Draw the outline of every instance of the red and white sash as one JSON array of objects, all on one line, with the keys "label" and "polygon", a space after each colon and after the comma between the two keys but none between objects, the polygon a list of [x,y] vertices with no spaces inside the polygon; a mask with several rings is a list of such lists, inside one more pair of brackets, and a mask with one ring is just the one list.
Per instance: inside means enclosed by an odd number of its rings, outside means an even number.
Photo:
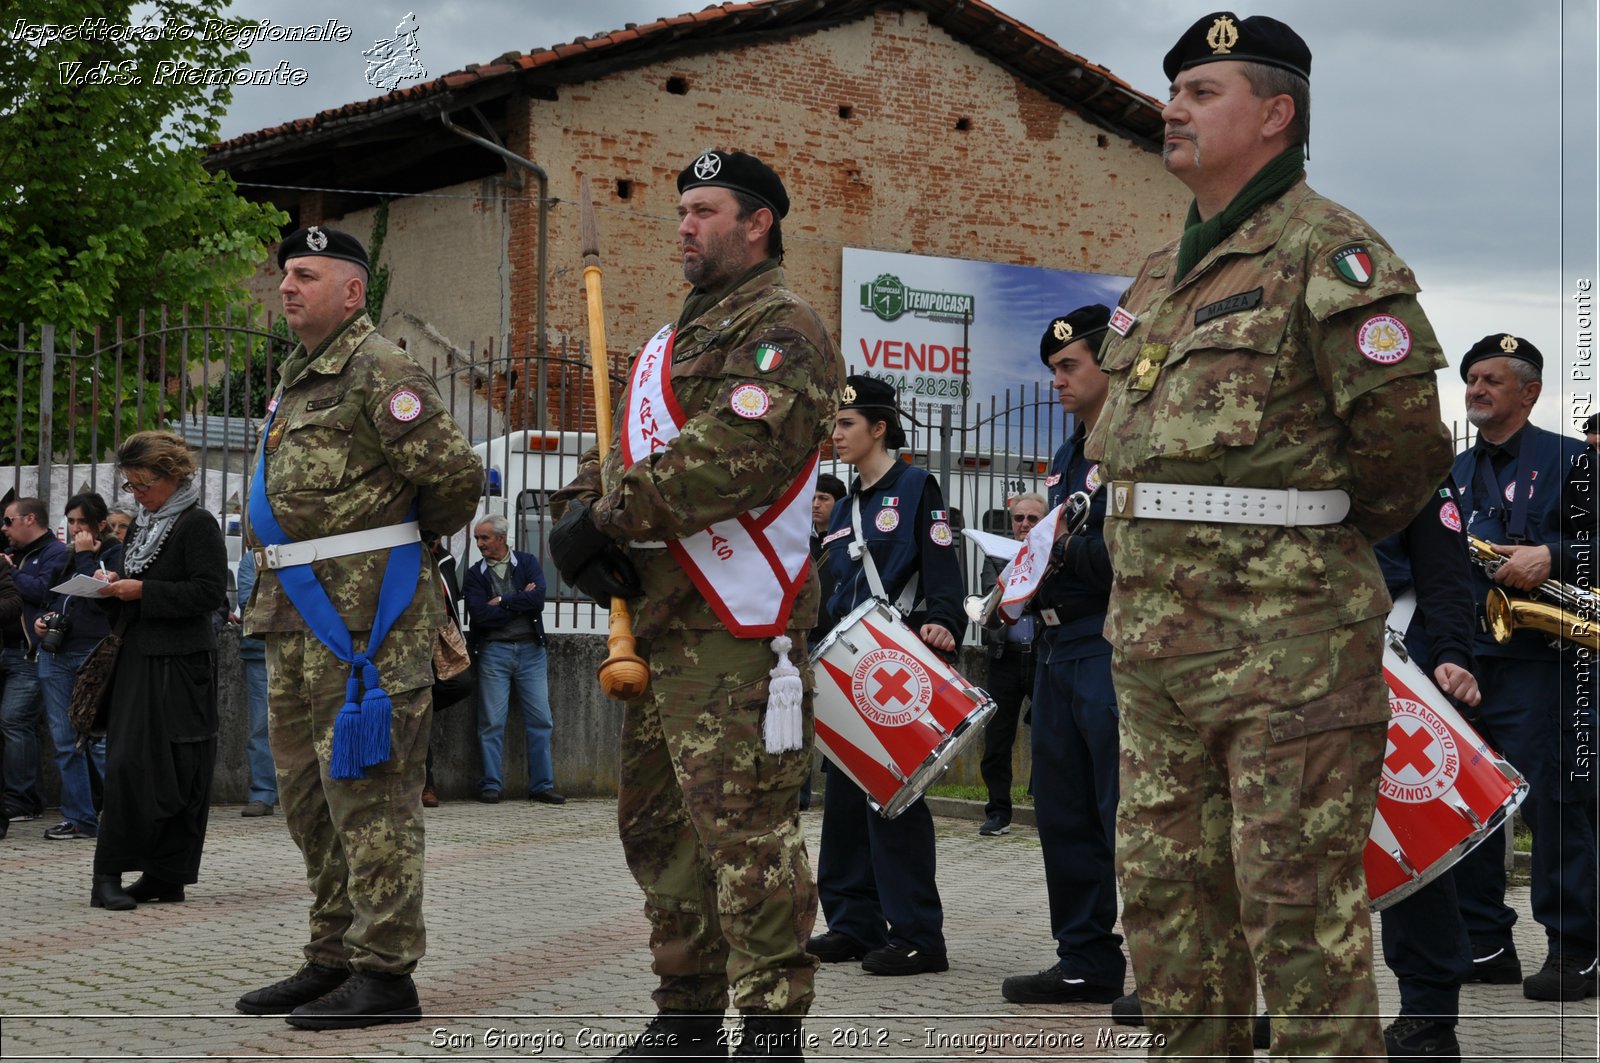
[{"label": "red and white sash", "polygon": [[[815,454],[780,499],[666,545],[731,633],[738,637],[763,638],[782,635],[808,571],[811,524],[810,504],[815,490],[819,454]],[[634,366],[620,436],[623,462],[629,466],[664,448],[680,434],[685,418],[673,394],[670,378],[674,327],[665,325],[645,346]]]}]

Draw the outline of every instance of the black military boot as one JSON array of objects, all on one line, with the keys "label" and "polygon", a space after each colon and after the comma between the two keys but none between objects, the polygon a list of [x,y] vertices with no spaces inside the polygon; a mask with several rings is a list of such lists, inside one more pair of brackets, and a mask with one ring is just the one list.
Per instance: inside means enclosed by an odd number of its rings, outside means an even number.
[{"label": "black military boot", "polygon": [[800,1017],[751,1012],[744,1014],[739,1044],[733,1057],[767,1058],[779,1060],[804,1061],[801,1045],[801,1021]]},{"label": "black military boot", "polygon": [[244,994],[236,1003],[236,1009],[242,1013],[256,1015],[287,1014],[299,1006],[316,1000],[342,985],[350,976],[350,971],[343,967],[334,967],[308,962],[294,975],[268,986]]},{"label": "black military boot", "polygon": [[667,1010],[658,1013],[628,1047],[611,1057],[611,1061],[627,1060],[636,1063],[643,1061],[688,1059],[693,1060],[716,1060],[728,1058],[727,1041],[723,1031],[723,1017],[721,1013],[704,1013]]},{"label": "black military boot", "polygon": [[310,1030],[344,1029],[418,1021],[421,1017],[420,1002],[410,974],[397,975],[355,970],[345,982],[324,996],[295,1008],[285,1020],[293,1027]]}]

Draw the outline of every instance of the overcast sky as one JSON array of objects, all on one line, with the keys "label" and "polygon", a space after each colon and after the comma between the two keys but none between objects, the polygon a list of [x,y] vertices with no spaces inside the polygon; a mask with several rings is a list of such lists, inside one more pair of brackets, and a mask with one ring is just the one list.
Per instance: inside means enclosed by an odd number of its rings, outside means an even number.
[{"label": "overcast sky", "polygon": [[[1596,5],[1589,0],[1263,0],[1238,14],[1269,14],[1294,26],[1313,50],[1312,139],[1308,175],[1314,187],[1365,216],[1413,267],[1424,289],[1423,303],[1452,362],[1487,332],[1511,331],[1531,340],[1546,355],[1545,392],[1536,412],[1537,423],[1554,429],[1594,389],[1591,381],[1574,382],[1577,279],[1596,277]],[[452,0],[442,3],[384,0],[357,6],[314,0],[235,0],[232,15],[289,26],[321,23],[332,15],[352,31],[348,43],[256,44],[249,65],[268,68],[285,59],[310,73],[304,87],[239,87],[222,132],[227,138],[379,94],[366,83],[363,51],[415,11],[421,62],[430,77],[494,59],[508,50],[525,51],[697,9],[679,0]],[[995,7],[1160,100],[1167,92],[1160,59],[1184,28],[1216,7],[1193,0],[989,0]],[[1460,418],[1461,392],[1453,372],[1440,375],[1445,417]]]}]

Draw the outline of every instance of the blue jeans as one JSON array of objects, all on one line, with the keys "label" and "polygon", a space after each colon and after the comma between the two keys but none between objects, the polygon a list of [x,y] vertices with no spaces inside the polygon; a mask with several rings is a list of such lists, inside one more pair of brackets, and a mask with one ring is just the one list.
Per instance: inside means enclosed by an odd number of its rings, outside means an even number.
[{"label": "blue jeans", "polygon": [[476,662],[479,734],[483,768],[480,790],[501,790],[504,731],[513,692],[523,717],[528,753],[528,791],[530,795],[554,788],[550,740],[553,728],[547,685],[547,656],[545,647],[535,642],[487,642],[482,643]]},{"label": "blue jeans", "polygon": [[44,806],[38,787],[38,774],[40,752],[37,731],[42,703],[36,662],[29,659],[24,647],[6,647],[0,654],[0,682],[4,683],[0,697],[0,736],[4,739],[3,768],[5,809],[20,813],[38,813]]},{"label": "blue jeans", "polygon": [[263,657],[242,657],[243,673],[246,687],[249,730],[246,747],[246,755],[250,776],[249,800],[262,802],[268,805],[277,805],[277,785],[275,767],[269,741],[266,661]]},{"label": "blue jeans", "polygon": [[90,651],[54,653],[42,650],[38,654],[37,675],[60,777],[60,805],[63,819],[72,823],[80,830],[91,835],[97,833],[98,819],[93,806],[89,761],[93,757],[95,771],[104,779],[106,746],[103,735],[87,745],[87,753],[77,747],[78,736],[70,721],[69,711],[71,695],[77,675]]}]

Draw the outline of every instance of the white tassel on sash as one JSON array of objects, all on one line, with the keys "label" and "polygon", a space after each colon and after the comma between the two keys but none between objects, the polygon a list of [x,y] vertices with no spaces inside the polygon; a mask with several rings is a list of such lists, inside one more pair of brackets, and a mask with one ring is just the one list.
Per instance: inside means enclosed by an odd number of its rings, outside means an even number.
[{"label": "white tassel on sash", "polygon": [[777,657],[777,665],[770,670],[769,696],[764,727],[766,752],[775,754],[798,750],[803,747],[803,701],[804,689],[800,673],[788,656],[793,644],[789,636],[778,636],[768,644]]}]

